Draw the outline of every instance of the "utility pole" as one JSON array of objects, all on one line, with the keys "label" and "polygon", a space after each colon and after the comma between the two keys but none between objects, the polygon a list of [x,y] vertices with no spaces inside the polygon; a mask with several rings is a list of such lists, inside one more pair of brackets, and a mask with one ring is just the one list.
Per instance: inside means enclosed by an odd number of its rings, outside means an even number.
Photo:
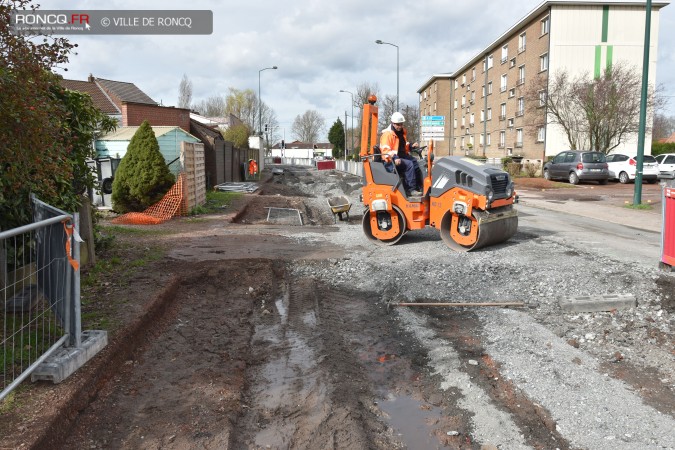
[{"label": "utility pole", "polygon": [[644,154],[644,146],[646,126],[646,113],[648,89],[649,54],[651,19],[651,0],[646,0],[646,14],[643,59],[641,99],[639,123],[638,144],[636,171],[634,192],[633,205],[637,205],[641,204],[642,183],[642,178]]}]

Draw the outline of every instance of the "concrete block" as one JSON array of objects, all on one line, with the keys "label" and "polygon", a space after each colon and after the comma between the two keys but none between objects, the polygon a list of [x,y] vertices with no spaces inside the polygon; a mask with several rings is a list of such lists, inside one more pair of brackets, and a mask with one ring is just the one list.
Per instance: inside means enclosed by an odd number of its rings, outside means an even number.
[{"label": "concrete block", "polygon": [[592,312],[607,311],[632,308],[636,306],[636,300],[634,294],[605,294],[596,296],[585,296],[565,298],[560,300],[559,304],[562,310],[568,312]]},{"label": "concrete block", "polygon": [[35,369],[31,374],[31,381],[35,382],[41,380],[51,381],[55,384],[60,383],[82,366],[108,344],[107,332],[100,330],[89,330],[83,331],[81,336],[82,344],[80,348],[70,347],[63,347],[57,350]]}]

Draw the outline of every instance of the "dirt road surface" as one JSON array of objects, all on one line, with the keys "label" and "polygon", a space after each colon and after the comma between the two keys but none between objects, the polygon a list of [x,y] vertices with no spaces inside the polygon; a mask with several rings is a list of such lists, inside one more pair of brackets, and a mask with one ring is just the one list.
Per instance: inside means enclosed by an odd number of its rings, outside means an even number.
[{"label": "dirt road surface", "polygon": [[[344,174],[287,166],[283,176],[269,176],[258,195],[248,195],[236,209],[241,213],[174,220],[155,228],[153,233],[120,234],[115,256],[130,262],[151,254],[161,255],[141,267],[120,272],[119,277],[83,292],[84,310],[108,310],[112,318],[110,346],[61,385],[35,384],[20,391],[16,407],[2,413],[0,448],[131,449],[395,449],[522,449],[675,449],[675,357],[673,333],[675,307],[673,275],[660,273],[646,258],[637,263],[617,253],[597,252],[587,246],[577,247],[564,232],[540,228],[532,218],[521,217],[521,230],[509,242],[473,253],[457,254],[446,248],[433,228],[409,234],[396,247],[377,247],[362,237],[358,179]],[[574,314],[560,312],[560,296],[601,294],[626,290],[637,295],[638,307],[626,311]],[[527,307],[516,309],[395,307],[388,304],[400,301],[450,301],[477,302],[519,300]],[[349,196],[354,201],[349,220],[335,223],[325,197],[338,194]],[[597,201],[620,205],[629,191],[619,184],[593,188]],[[553,196],[588,196],[591,187],[554,190]],[[278,212],[298,210],[269,221],[271,207]],[[658,191],[646,185],[646,195],[659,202]],[[634,230],[614,230],[629,237]],[[646,242],[659,238],[647,233]]]}]

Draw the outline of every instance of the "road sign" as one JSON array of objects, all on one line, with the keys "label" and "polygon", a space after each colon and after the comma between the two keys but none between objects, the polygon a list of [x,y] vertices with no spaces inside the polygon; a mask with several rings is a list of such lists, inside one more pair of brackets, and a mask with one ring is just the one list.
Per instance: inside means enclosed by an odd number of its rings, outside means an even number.
[{"label": "road sign", "polygon": [[444,133],[445,126],[423,126],[421,127],[421,131],[422,133],[433,132],[439,132]]}]

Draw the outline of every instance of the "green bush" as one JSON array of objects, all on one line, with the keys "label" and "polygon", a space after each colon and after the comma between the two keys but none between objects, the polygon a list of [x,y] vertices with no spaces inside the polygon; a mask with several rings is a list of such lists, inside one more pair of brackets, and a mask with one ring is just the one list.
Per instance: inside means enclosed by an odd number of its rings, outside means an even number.
[{"label": "green bush", "polygon": [[513,161],[512,157],[508,156],[501,158],[501,163],[503,170],[507,170],[508,164],[512,163]]},{"label": "green bush", "polygon": [[675,143],[663,143],[653,142],[651,148],[651,154],[654,156],[665,153],[675,153]]},{"label": "green bush", "polygon": [[120,213],[143,211],[161,199],[175,182],[175,177],[169,170],[164,158],[159,149],[159,144],[149,123],[144,121],[132,138],[128,147],[127,152],[121,161],[115,175],[113,183],[112,201],[114,210]]}]

